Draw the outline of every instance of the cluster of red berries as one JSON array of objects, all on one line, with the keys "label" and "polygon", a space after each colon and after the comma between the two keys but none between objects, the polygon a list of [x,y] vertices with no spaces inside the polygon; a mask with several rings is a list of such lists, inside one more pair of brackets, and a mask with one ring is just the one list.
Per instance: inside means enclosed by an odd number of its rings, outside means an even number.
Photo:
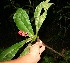
[{"label": "cluster of red berries", "polygon": [[18,33],[19,35],[27,37],[25,36],[28,36],[28,33],[20,30]]}]

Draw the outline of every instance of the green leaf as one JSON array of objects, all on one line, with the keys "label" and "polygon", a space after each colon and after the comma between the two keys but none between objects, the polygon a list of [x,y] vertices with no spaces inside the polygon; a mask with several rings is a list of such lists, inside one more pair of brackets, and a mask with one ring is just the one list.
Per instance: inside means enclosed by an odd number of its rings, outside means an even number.
[{"label": "green leaf", "polygon": [[[36,34],[37,34],[42,24],[46,17],[47,13],[47,11],[49,8],[53,3],[47,3],[51,0],[47,0],[42,2],[36,7],[34,14],[35,21],[36,29]],[[41,10],[44,9],[44,11],[41,16],[40,13],[41,15]]]},{"label": "green leaf", "polygon": [[68,61],[70,61],[70,50],[66,51],[65,52],[65,59]]},{"label": "green leaf", "polygon": [[4,61],[11,60],[15,55],[22,46],[27,42],[31,41],[33,39],[29,38],[27,39],[22,41],[13,45],[7,49],[3,51],[0,55],[0,61]]},{"label": "green leaf", "polygon": [[52,57],[44,56],[43,61],[44,59],[43,63],[54,63],[54,59]]},{"label": "green leaf", "polygon": [[32,44],[30,42],[28,45],[20,55],[20,57],[25,55],[29,53],[30,47],[28,47]]},{"label": "green leaf", "polygon": [[29,17],[25,10],[21,9],[23,8],[18,8],[18,9],[14,15],[13,17],[14,21],[15,22],[17,27],[19,28],[17,29],[24,31],[24,32],[28,32],[28,34],[30,37],[34,35],[32,27],[30,22]]}]

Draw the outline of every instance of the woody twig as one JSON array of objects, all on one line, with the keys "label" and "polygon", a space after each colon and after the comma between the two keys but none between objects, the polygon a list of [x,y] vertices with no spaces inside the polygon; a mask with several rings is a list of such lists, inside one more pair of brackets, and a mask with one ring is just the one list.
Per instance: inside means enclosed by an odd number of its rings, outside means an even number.
[{"label": "woody twig", "polygon": [[[52,48],[42,42],[44,46],[53,52],[63,57],[63,55]],[[40,42],[41,41],[38,36],[37,41]]]}]

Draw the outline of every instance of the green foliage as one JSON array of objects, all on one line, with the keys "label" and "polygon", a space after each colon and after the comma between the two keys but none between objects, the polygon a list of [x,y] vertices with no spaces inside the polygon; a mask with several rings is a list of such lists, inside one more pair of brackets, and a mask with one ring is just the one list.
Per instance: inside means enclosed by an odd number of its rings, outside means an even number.
[{"label": "green foliage", "polygon": [[34,35],[32,27],[30,22],[29,17],[25,10],[24,10],[21,8],[19,8],[14,15],[13,20],[14,18],[14,22],[15,22],[17,27],[19,28],[17,29],[24,31],[24,32],[28,32],[28,34],[30,37]]},{"label": "green foliage", "polygon": [[[36,34],[37,34],[40,28],[43,23],[44,19],[45,20],[47,13],[48,8],[54,3],[47,3],[51,0],[47,0],[42,2],[36,7],[34,14],[35,21],[36,29]],[[42,15],[40,15],[42,10],[43,9],[44,9],[44,13],[43,11]]]},{"label": "green foliage", "polygon": [[15,44],[10,47],[2,52],[0,55],[0,61],[2,61],[11,60],[15,55],[22,46],[27,42],[31,41],[30,37],[29,39],[27,39]]},{"label": "green foliage", "polygon": [[[28,33],[28,36],[31,37],[27,39],[13,45],[1,53],[0,56],[1,57],[0,60],[1,61],[11,60],[22,46],[26,43],[30,41],[32,42],[37,38],[37,35],[34,35],[34,33],[30,22],[29,17],[25,10],[21,9],[23,8],[18,8],[16,12],[13,17],[14,21],[15,22],[17,27],[18,27],[18,29]],[[36,7],[34,15],[36,27],[36,34],[37,34],[42,24],[46,17],[48,8],[53,4],[51,3],[47,3],[50,1],[48,0],[42,2]],[[28,53],[29,49],[28,45],[24,50],[20,55],[20,56],[25,55]],[[43,7],[45,11],[41,16],[40,14]],[[31,41],[31,40],[32,40],[33,41]],[[31,43],[30,42],[30,44],[31,44]]]},{"label": "green foliage", "polygon": [[66,63],[68,62],[62,61],[58,62],[61,63]]},{"label": "green foliage", "polygon": [[65,52],[65,59],[66,61],[70,61],[70,50],[66,51]]},{"label": "green foliage", "polygon": [[[36,36],[38,33],[39,29],[41,32],[42,34],[42,30],[44,34],[43,34],[45,37],[45,34],[47,38],[45,38],[44,36],[44,41],[42,41],[47,43],[55,49],[59,51],[60,53],[60,49],[61,51],[63,47],[64,48],[66,49],[66,47],[68,48],[69,46],[70,36],[69,32],[70,28],[70,13],[69,11],[70,5],[69,1],[63,1],[59,0],[53,1],[55,3],[54,7],[49,10],[46,22],[44,25],[45,27],[40,30],[40,26],[41,28],[42,24],[46,17],[48,8],[50,7],[52,3],[47,3],[51,0],[45,0],[47,1],[39,0],[34,0],[36,1],[29,0],[25,2],[21,3],[16,2],[15,0],[7,0],[3,1],[8,3],[4,6],[4,8],[7,12],[6,8],[7,9],[8,9],[9,12],[12,8],[11,16],[9,18],[11,17],[12,19],[12,13],[13,15],[14,11],[13,9],[17,10],[13,18],[14,18],[14,22],[15,22],[17,27],[19,28],[17,29],[24,31],[24,32],[28,32],[30,38],[29,39],[28,37],[29,41],[25,42],[22,44],[21,43],[22,41],[13,45],[10,47],[6,49],[0,49],[0,61],[11,60],[15,55],[21,47],[24,47],[23,45],[26,43],[30,41],[32,41],[29,43],[31,43],[38,37]],[[49,53],[49,50],[47,54],[49,55],[50,54],[50,57],[45,55],[42,62],[41,63],[43,62],[44,63],[68,63],[70,62],[70,53],[69,49],[68,51],[65,50],[64,58],[60,58],[60,57],[54,54],[53,53],[54,59],[51,54],[52,54],[52,50],[51,53]],[[28,53],[29,49],[28,45],[24,50],[20,55],[20,56],[25,55]],[[33,20],[35,19],[35,23],[36,27],[36,35],[35,35],[34,34],[31,24],[31,22],[33,26],[34,24]],[[13,21],[11,20],[9,20],[11,23],[13,26]],[[34,10],[35,6],[37,6],[35,10],[35,13]],[[9,17],[5,14],[4,13],[5,17]],[[15,31],[14,33],[12,32],[11,32],[13,36],[15,32],[16,33]],[[34,18],[32,15],[34,12]],[[23,46],[19,47],[17,46],[20,46],[21,45]],[[20,0],[20,2],[23,1],[21,0]],[[30,4],[30,5],[28,4],[29,2]],[[7,21],[6,25],[8,23]],[[4,43],[3,47],[5,45]],[[43,35],[42,38],[43,40]],[[19,39],[18,37],[17,40]],[[42,2],[40,1],[44,1]],[[28,15],[29,13],[29,17]],[[29,19],[30,17],[30,21]],[[55,58],[55,62],[54,60]],[[14,54],[11,54],[12,53]]]},{"label": "green foliage", "polygon": [[44,59],[43,63],[54,63],[53,59],[54,60],[52,57],[43,56],[45,57],[42,59]]},{"label": "green foliage", "polygon": [[30,46],[29,48],[30,44],[28,44],[28,45],[20,55],[20,57],[27,54],[28,52],[29,54]]}]

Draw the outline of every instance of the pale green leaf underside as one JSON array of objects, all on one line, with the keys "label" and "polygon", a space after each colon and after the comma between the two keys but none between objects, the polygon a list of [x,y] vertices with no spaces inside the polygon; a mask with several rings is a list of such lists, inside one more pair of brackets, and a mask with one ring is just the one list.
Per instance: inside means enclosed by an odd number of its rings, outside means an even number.
[{"label": "pale green leaf underside", "polygon": [[35,34],[31,39],[30,37],[30,41],[32,39],[31,43],[28,44],[26,48],[24,50],[20,55],[20,57],[26,55],[28,52],[29,54],[30,47],[32,42],[34,42],[36,40],[37,36]]},{"label": "pale green leaf underside", "polygon": [[30,22],[29,17],[25,10],[24,10],[21,8],[19,8],[16,12],[13,17],[14,21],[15,22],[17,27],[19,28],[17,29],[24,31],[24,32],[28,32],[28,34],[30,37],[34,35],[32,27]]},{"label": "pale green leaf underside", "polygon": [[[53,3],[47,3],[51,0],[47,0],[42,2],[36,7],[34,14],[35,21],[36,29],[36,34],[37,34],[42,24],[46,17],[47,13],[47,11],[49,8]],[[41,10],[44,9],[44,11],[42,15],[39,14],[41,14]]]},{"label": "pale green leaf underside", "polygon": [[11,60],[15,55],[22,46],[27,42],[31,41],[33,39],[29,38],[27,39],[22,41],[13,45],[4,51],[0,54],[0,61],[4,61]]},{"label": "pale green leaf underside", "polygon": [[30,48],[29,45],[28,45],[20,55],[20,57],[25,55],[29,53]]}]

